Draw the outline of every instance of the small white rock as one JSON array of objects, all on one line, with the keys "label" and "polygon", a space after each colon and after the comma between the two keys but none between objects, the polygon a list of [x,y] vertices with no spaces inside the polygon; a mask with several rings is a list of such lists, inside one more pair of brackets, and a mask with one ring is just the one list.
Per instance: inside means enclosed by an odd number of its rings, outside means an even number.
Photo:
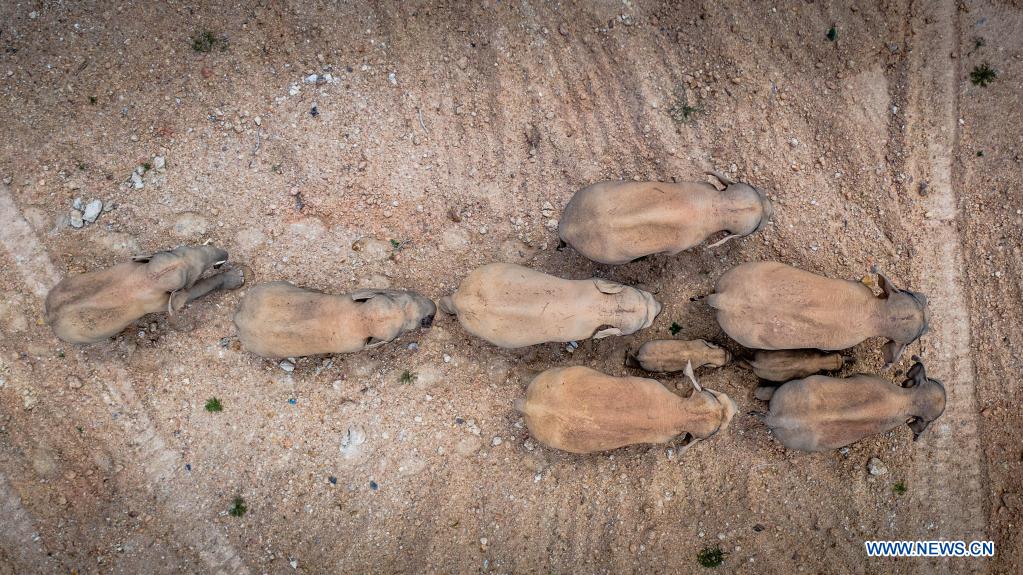
[{"label": "small white rock", "polygon": [[82,218],[86,222],[90,223],[95,222],[102,211],[103,205],[102,201],[98,199],[94,199],[86,205]]},{"label": "small white rock", "polygon": [[291,361],[287,360],[280,361],[279,367],[286,372],[290,373],[295,370],[295,365]]},{"label": "small white rock", "polygon": [[164,170],[166,165],[165,156],[158,155],[153,158],[152,167],[157,170]]},{"label": "small white rock", "polygon": [[492,445],[495,446],[499,446],[503,441],[503,440],[500,436],[496,436],[492,438]]},{"label": "small white rock", "polygon": [[885,464],[879,459],[873,456],[868,462],[867,467],[868,467],[868,471],[871,475],[878,476],[884,475],[888,473],[888,470]]},{"label": "small white rock", "polygon": [[139,172],[136,171],[132,173],[130,180],[135,190],[136,189],[142,189],[144,186],[144,182]]}]

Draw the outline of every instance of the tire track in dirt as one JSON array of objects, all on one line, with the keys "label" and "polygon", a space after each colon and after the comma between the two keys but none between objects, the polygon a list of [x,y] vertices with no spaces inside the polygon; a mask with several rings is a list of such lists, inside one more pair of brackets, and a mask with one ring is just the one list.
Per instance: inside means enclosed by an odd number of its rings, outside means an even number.
[{"label": "tire track in dirt", "polygon": [[[962,283],[964,265],[957,223],[957,201],[952,168],[955,147],[958,141],[957,59],[952,60],[958,51],[957,8],[953,2],[921,3],[911,6],[907,85],[906,171],[914,182],[927,181],[929,192],[923,203],[928,215],[917,214],[922,229],[909,230],[918,255],[914,264],[919,289],[929,297],[931,331],[924,339],[928,372],[944,382],[948,399],[945,412],[915,446],[911,482],[916,523],[905,527],[906,538],[931,539],[986,539],[981,451],[978,436],[977,400],[968,308]],[[943,561],[921,561],[917,564],[919,572],[946,572],[949,566]],[[985,562],[977,561],[958,565],[966,572],[986,572]],[[908,196],[916,190],[904,190]]]},{"label": "tire track in dirt", "polygon": [[[248,570],[226,536],[210,526],[205,518],[196,516],[193,510],[201,508],[197,493],[191,486],[174,485],[174,470],[181,467],[180,456],[167,445],[134,394],[127,371],[120,367],[111,367],[112,377],[102,377],[104,386],[111,399],[111,408],[126,415],[118,418],[136,446],[141,465],[174,531],[187,542],[210,568],[211,572],[247,574]],[[38,297],[43,297],[59,279],[56,268],[15,203],[7,187],[0,188],[0,241],[9,252],[26,283]],[[5,479],[0,475],[0,507],[9,529],[13,527],[15,540],[22,540],[25,532],[32,533],[32,523],[16,494],[11,492]],[[89,371],[80,363],[76,369],[80,374]],[[7,537],[7,528],[2,535]],[[70,354],[67,359],[74,361]],[[14,546],[22,551],[22,546]]]},{"label": "tire track in dirt", "polygon": [[22,505],[20,497],[16,491],[10,484],[5,474],[0,471],[0,516],[3,522],[3,526],[0,530],[0,544],[7,556],[13,558],[23,566],[37,568],[50,562],[35,529],[34,522]]}]

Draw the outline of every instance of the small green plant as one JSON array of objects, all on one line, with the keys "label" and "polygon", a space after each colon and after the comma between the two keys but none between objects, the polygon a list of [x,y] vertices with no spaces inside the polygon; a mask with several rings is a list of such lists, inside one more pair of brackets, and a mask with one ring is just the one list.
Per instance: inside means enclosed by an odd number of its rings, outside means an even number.
[{"label": "small green plant", "polygon": [[984,156],[984,152],[982,150],[978,150],[977,152],[976,150],[976,157],[982,157]]},{"label": "small green plant", "polygon": [[206,401],[205,406],[205,410],[212,413],[223,412],[223,407],[221,402],[217,397],[212,397]]},{"label": "small green plant", "polygon": [[152,167],[151,163],[147,162],[146,162],[142,164],[143,169],[147,172],[151,170],[153,168]]},{"label": "small green plant", "polygon": [[272,173],[281,174],[283,173],[283,169],[282,164],[274,164],[271,168]]},{"label": "small green plant", "polygon": [[678,334],[682,329],[682,327],[676,322],[672,322],[672,323],[669,328],[670,333],[674,336]]},{"label": "small green plant", "polygon": [[228,43],[226,37],[218,36],[212,32],[204,29],[196,32],[191,38],[191,45],[193,50],[197,52],[204,53],[212,52],[216,47],[222,51],[226,50]]},{"label": "small green plant", "polygon": [[700,565],[706,568],[716,568],[723,564],[724,560],[725,554],[719,547],[708,547],[701,550],[697,556],[697,559]]},{"label": "small green plant", "polygon": [[836,40],[837,36],[837,30],[835,26],[834,25],[827,31],[826,36],[828,40],[833,42]]},{"label": "small green plant", "polygon": [[669,110],[669,114],[676,124],[688,123],[696,113],[702,111],[702,108],[691,106],[689,103],[683,87],[679,86],[675,91],[673,104]]},{"label": "small green plant", "polygon": [[90,105],[96,105],[98,100],[96,96],[90,96],[88,97]]},{"label": "small green plant", "polygon": [[974,67],[970,74],[971,82],[975,85],[985,87],[995,80],[997,77],[997,72],[986,62]]},{"label": "small green plant", "polygon": [[408,370],[404,370],[399,379],[400,383],[407,385],[413,384],[417,380],[418,376],[416,373]]},{"label": "small green plant", "polygon": [[240,517],[244,516],[247,511],[247,507],[244,500],[241,496],[236,496],[233,501],[233,505],[229,511],[229,515],[236,517]]},{"label": "small green plant", "polygon": [[893,485],[893,492],[897,495],[902,495],[906,493],[908,489],[905,483],[900,481]]},{"label": "small green plant", "polygon": [[390,239],[389,241],[392,247],[395,252],[400,251],[405,246],[405,242],[393,239]]},{"label": "small green plant", "polygon": [[986,40],[982,37],[978,36],[974,38],[974,50],[978,49],[986,45]]}]

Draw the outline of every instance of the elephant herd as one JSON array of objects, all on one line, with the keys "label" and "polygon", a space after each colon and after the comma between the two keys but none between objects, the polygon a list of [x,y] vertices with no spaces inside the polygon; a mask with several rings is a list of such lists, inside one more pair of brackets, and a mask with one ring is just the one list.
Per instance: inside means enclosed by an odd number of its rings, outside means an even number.
[{"label": "elephant herd", "polygon": [[[945,390],[940,382],[928,378],[918,357],[900,386],[874,375],[859,374],[841,379],[817,374],[840,369],[852,359],[837,352],[874,337],[886,338],[883,353],[888,368],[928,329],[927,300],[922,294],[900,289],[878,272],[879,295],[862,282],[828,278],[775,261],[745,262],[723,273],[707,300],[725,334],[754,353],[744,362],[762,381],[754,396],[770,403],[764,422],[787,448],[814,451],[835,449],[907,423],[916,437],[945,410]],[[688,445],[726,430],[737,408],[726,394],[701,387],[695,377],[693,367],[726,365],[733,360],[728,351],[701,340],[653,340],[628,356],[628,365],[652,372],[684,371],[695,389],[685,398],[649,378],[611,376],[584,366],[556,367],[536,375],[517,404],[531,435],[546,446],[574,453],[600,452],[633,444],[670,442],[684,436]],[[729,234],[715,245],[760,231],[772,217],[772,203],[759,189],[712,173],[717,183],[601,182],[577,191],[562,212],[558,230],[562,241],[590,260],[614,266],[655,254],[675,254],[697,245],[721,230]],[[438,305],[472,335],[503,348],[627,335],[651,326],[663,307],[650,292],[604,279],[568,280],[515,264],[492,262],[473,271]],[[429,298],[411,291],[368,289],[335,296],[277,280],[249,288],[233,317],[243,349],[260,356],[274,358],[355,352],[385,344],[407,332],[432,325],[438,306]],[[217,289],[236,289],[245,283],[243,267],[221,270],[229,254],[213,246],[183,246],[97,271],[66,277],[48,293],[45,319],[59,338],[79,345],[109,339],[147,313],[179,311],[191,301]]]}]

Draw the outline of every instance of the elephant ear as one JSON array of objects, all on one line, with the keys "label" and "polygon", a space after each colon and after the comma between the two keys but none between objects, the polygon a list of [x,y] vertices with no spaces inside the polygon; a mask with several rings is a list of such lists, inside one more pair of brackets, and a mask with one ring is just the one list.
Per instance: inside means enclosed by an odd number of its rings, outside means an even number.
[{"label": "elephant ear", "polygon": [[365,288],[354,291],[350,294],[351,300],[358,302],[364,302],[381,295],[385,295],[388,291],[381,289]]},{"label": "elephant ear", "polygon": [[878,277],[878,283],[883,295],[879,296],[883,299],[887,299],[892,295],[903,291],[895,286],[887,276],[875,268],[874,270]]},{"label": "elephant ear", "polygon": [[930,422],[917,417],[913,417],[908,423],[908,427],[909,426],[913,433],[913,441],[918,440],[920,436],[927,428]]},{"label": "elephant ear", "polygon": [[883,355],[885,362],[885,368],[889,367],[897,361],[905,349],[907,344],[898,342],[890,339],[882,348]]},{"label": "elephant ear", "polygon": [[594,278],[594,284],[600,292],[607,294],[617,294],[624,290],[628,286],[615,282],[611,282],[611,281],[598,278]]}]

